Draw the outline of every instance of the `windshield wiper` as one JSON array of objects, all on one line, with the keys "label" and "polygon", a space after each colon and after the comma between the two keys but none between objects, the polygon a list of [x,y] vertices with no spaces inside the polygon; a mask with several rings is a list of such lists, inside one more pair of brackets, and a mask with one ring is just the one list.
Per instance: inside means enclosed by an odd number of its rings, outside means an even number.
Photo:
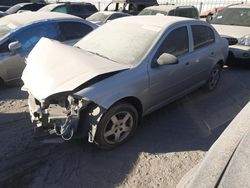
[{"label": "windshield wiper", "polygon": [[109,60],[114,62],[119,63],[107,57],[96,52],[89,51],[85,50],[90,53],[101,57]]}]

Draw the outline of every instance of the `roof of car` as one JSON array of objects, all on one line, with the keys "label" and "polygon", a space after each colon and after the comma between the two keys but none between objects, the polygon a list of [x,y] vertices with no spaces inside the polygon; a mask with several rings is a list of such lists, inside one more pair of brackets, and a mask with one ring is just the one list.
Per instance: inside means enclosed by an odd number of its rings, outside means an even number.
[{"label": "roof of car", "polygon": [[144,9],[148,9],[160,11],[165,12],[163,11],[168,11],[178,8],[178,7],[183,8],[194,8],[191,6],[180,6],[174,5],[168,4],[170,5],[163,5],[155,6],[151,6]]},{"label": "roof of car", "polygon": [[[182,21],[191,21],[195,19],[192,19],[188,18],[173,16],[130,16],[126,17],[124,17],[119,19],[119,22],[136,23],[141,25],[157,27],[161,27],[161,28],[169,26],[177,22]],[[115,22],[116,20],[112,21]],[[195,21],[199,22],[198,20]],[[199,21],[202,22],[204,21]]]},{"label": "roof of car", "polygon": [[130,14],[122,12],[114,11],[98,11],[100,12],[96,12],[95,14],[100,13],[102,13],[106,15],[118,14],[123,15],[130,15]]},{"label": "roof of car", "polygon": [[[19,3],[15,5],[17,5],[24,6],[29,4],[33,4],[28,2],[26,3]],[[15,6],[14,4],[13,6]]]},{"label": "roof of car", "polygon": [[61,19],[70,19],[68,18],[75,19],[80,19],[81,21],[81,18],[71,15],[67,14],[52,12],[22,12],[24,13],[19,13],[6,16],[0,19],[3,21],[8,21],[15,25],[17,27],[19,27],[30,24],[34,22],[37,22],[46,20]]},{"label": "roof of car", "polygon": [[157,6],[151,6],[144,9],[148,9],[160,11],[168,11],[174,9],[176,9],[177,6],[175,5],[161,5]]},{"label": "roof of car", "polygon": [[238,4],[236,5],[229,5],[228,8],[250,8],[250,4]]},{"label": "roof of car", "polygon": [[47,5],[42,8],[43,10],[47,9],[48,10],[52,10],[57,7],[64,5],[92,5],[94,4],[83,2],[61,2],[59,3],[52,3]]},{"label": "roof of car", "polygon": [[51,3],[53,4],[49,4],[43,7],[44,8],[48,8],[46,9],[51,10],[57,7],[65,4],[66,3]]},{"label": "roof of car", "polygon": [[112,0],[113,3],[127,3],[142,4],[152,4],[150,5],[154,4],[158,4],[157,1],[158,0]]}]

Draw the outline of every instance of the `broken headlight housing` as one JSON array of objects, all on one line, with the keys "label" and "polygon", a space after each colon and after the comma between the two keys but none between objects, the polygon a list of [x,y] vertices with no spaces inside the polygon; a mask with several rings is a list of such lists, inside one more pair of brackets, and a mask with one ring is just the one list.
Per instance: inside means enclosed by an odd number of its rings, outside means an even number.
[{"label": "broken headlight housing", "polygon": [[250,46],[250,34],[248,35],[247,35],[239,39],[238,43],[241,45],[248,46]]}]

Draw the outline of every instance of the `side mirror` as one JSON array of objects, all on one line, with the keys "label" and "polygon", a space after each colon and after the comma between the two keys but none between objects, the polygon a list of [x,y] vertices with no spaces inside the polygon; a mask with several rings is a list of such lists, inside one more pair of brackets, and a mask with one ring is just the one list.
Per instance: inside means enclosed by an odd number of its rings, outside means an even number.
[{"label": "side mirror", "polygon": [[178,58],[175,56],[171,54],[165,53],[164,53],[157,59],[157,63],[159,66],[164,65],[178,64]]},{"label": "side mirror", "polygon": [[11,42],[8,46],[8,47],[10,51],[10,52],[15,53],[20,49],[22,45],[21,44],[19,41],[13,41],[15,42]]}]

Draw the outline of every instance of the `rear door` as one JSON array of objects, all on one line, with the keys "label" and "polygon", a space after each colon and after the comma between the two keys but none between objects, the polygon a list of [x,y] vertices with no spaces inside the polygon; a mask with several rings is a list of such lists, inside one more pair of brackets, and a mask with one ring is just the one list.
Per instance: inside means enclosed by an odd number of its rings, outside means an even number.
[{"label": "rear door", "polygon": [[205,25],[191,25],[192,41],[193,45],[191,54],[190,55],[196,58],[193,61],[189,62],[188,68],[191,72],[192,69],[192,75],[189,76],[190,83],[202,84],[202,81],[204,84],[208,78],[210,73],[211,67],[215,64],[217,59],[215,49],[215,35],[213,30],[209,27]]}]

